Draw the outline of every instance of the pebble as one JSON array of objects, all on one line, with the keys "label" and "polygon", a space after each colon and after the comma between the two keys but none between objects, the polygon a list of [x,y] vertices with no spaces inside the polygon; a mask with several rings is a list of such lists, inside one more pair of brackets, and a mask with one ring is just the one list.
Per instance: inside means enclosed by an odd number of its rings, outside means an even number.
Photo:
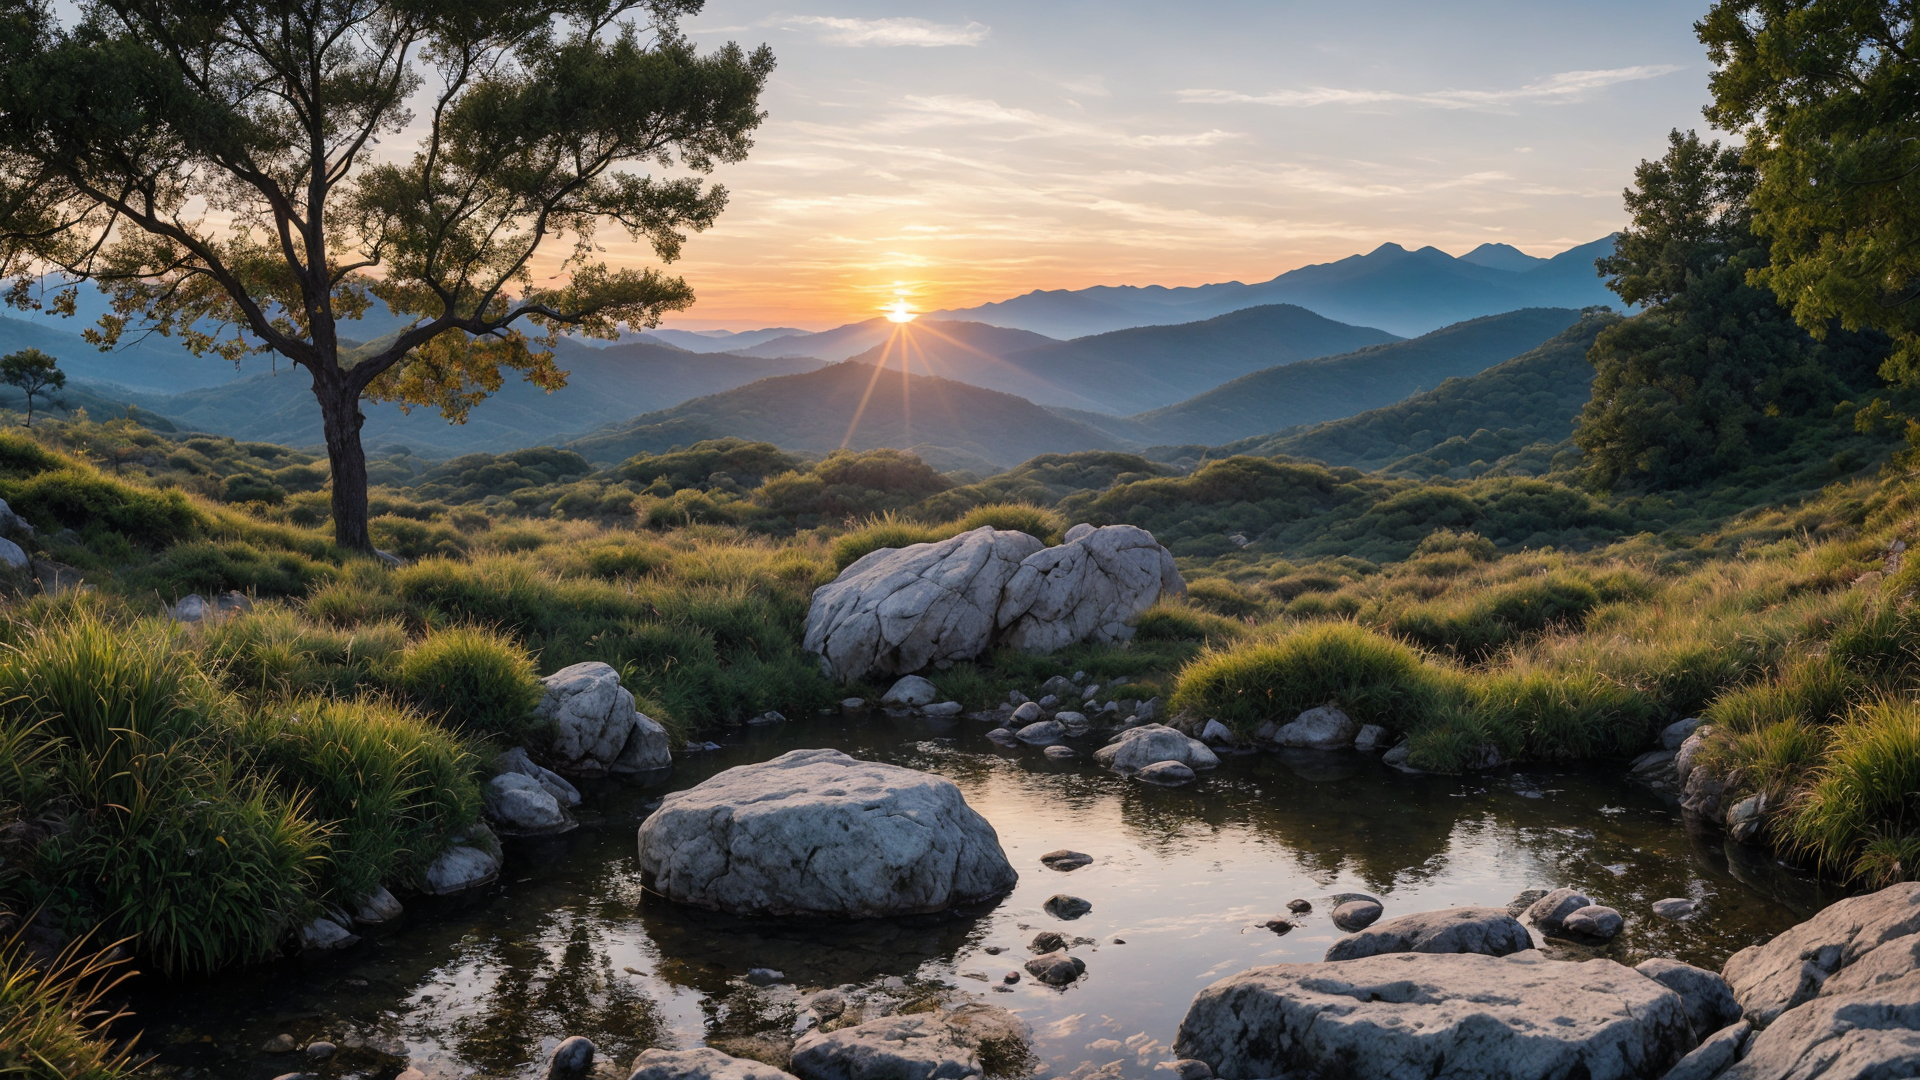
[{"label": "pebble", "polygon": [[1111,943],[1115,945],[1122,945],[1126,944],[1126,940],[1117,936],[1111,939]]},{"label": "pebble", "polygon": [[1052,760],[1070,760],[1079,756],[1071,747],[1063,745],[1053,745],[1045,748],[1043,752],[1046,757]]},{"label": "pebble", "polygon": [[1004,946],[994,945],[990,945],[983,948],[983,952],[989,955],[997,955],[1006,951]]},{"label": "pebble", "polygon": [[986,738],[999,744],[1007,746],[1014,746],[1020,744],[1017,735],[1010,729],[1001,726],[986,733]]},{"label": "pebble", "polygon": [[1088,854],[1068,849],[1058,849],[1039,856],[1041,863],[1048,868],[1058,871],[1068,872],[1093,863],[1093,857]]},{"label": "pebble", "polygon": [[326,1060],[333,1057],[337,1049],[334,1043],[326,1041],[316,1041],[306,1046],[306,1052],[309,1057],[318,1060]]},{"label": "pebble", "polygon": [[1296,898],[1289,901],[1286,906],[1289,911],[1296,914],[1303,914],[1310,913],[1313,909],[1312,904],[1304,899]]},{"label": "pebble", "polygon": [[281,1033],[268,1040],[262,1047],[262,1052],[276,1054],[290,1053],[297,1049],[297,1044],[290,1034]]},{"label": "pebble", "polygon": [[1284,916],[1276,916],[1263,924],[1265,928],[1270,930],[1279,935],[1284,935],[1290,932],[1295,926],[1291,919]]},{"label": "pebble", "polygon": [[1085,899],[1064,894],[1056,894],[1048,899],[1043,905],[1048,914],[1063,920],[1076,919],[1090,912],[1092,905]]},{"label": "pebble", "polygon": [[1018,983],[1021,978],[1020,972],[1013,970],[1008,970],[1003,977],[1003,983],[1010,984]]},{"label": "pebble", "polygon": [[1653,903],[1652,910],[1655,915],[1669,920],[1678,921],[1690,918],[1697,909],[1696,901],[1684,898],[1666,898]]},{"label": "pebble", "polygon": [[1066,948],[1067,944],[1066,939],[1056,931],[1042,931],[1033,938],[1029,945],[1030,951],[1036,954],[1043,954]]}]

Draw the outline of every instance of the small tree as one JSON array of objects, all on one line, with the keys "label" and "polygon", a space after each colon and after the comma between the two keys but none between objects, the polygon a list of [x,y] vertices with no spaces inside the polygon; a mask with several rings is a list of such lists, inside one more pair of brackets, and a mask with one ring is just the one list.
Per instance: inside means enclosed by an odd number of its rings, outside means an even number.
[{"label": "small tree", "polygon": [[[676,27],[702,0],[79,0],[77,23],[63,25],[51,0],[0,0],[0,275],[14,278],[13,302],[37,307],[32,283],[49,269],[108,289],[114,309],[88,337],[104,348],[138,323],[230,359],[271,349],[310,374],[329,456],[336,540],[370,551],[361,398],[436,406],[454,421],[501,385],[507,368],[550,390],[565,384],[550,350],[562,330],[613,338],[621,324],[649,327],[693,300],[686,283],[653,270],[613,269],[598,258],[597,229],[611,222],[671,262],[688,232],[708,227],[725,204],[726,192],[691,175],[668,178],[620,170],[625,165],[701,172],[745,157],[773,56],[730,44],[702,56]],[[341,321],[362,318],[377,297],[405,322],[362,348],[343,346]],[[381,151],[382,138],[419,132],[412,154]],[[63,285],[49,305],[70,315],[76,297]],[[571,241],[557,256],[544,253],[556,237]]]},{"label": "small tree", "polygon": [[30,428],[32,424],[36,396],[65,388],[66,374],[59,369],[56,358],[36,348],[28,348],[0,357],[0,381],[19,388],[25,396],[27,404],[26,424]]}]

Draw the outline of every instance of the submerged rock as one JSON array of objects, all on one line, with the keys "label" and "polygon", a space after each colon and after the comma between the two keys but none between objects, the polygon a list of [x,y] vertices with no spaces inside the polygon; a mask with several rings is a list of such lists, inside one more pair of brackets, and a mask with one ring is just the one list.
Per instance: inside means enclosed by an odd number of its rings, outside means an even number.
[{"label": "submerged rock", "polygon": [[973,660],[994,643],[1003,590],[1026,558],[1045,549],[1041,541],[1024,533],[983,527],[939,542],[875,550],[850,565],[831,583],[814,591],[805,630],[804,649],[820,656],[825,674],[841,681],[918,671],[940,660]]},{"label": "submerged rock", "polygon": [[1337,750],[1352,747],[1361,726],[1333,705],[1324,705],[1301,713],[1292,721],[1283,725],[1271,720],[1255,733],[1258,740],[1286,747],[1325,750]]},{"label": "submerged rock", "polygon": [[558,771],[583,775],[638,772],[671,766],[669,738],[663,727],[637,710],[632,694],[621,685],[618,672],[603,662],[591,661],[572,665],[542,679],[547,691],[534,712],[552,725],[551,759]]},{"label": "submerged rock", "polygon": [[1682,921],[1692,916],[1697,908],[1696,901],[1685,898],[1668,898],[1654,902],[1650,908],[1656,916],[1673,921]]},{"label": "submerged rock", "polygon": [[1052,745],[1044,748],[1043,752],[1045,756],[1052,760],[1061,761],[1069,760],[1079,757],[1078,753],[1069,746],[1061,745]]},{"label": "submerged rock", "polygon": [[1059,849],[1040,856],[1040,862],[1048,868],[1059,871],[1071,871],[1090,864],[1095,860],[1091,855],[1067,849]]},{"label": "submerged rock", "polygon": [[1002,641],[1023,651],[1045,653],[1079,642],[1117,642],[1132,638],[1131,621],[1164,596],[1184,596],[1186,587],[1170,553],[1147,531],[1127,524],[1098,527],[1075,527],[1066,543],[1027,555],[1006,586],[997,615]]},{"label": "submerged rock", "polygon": [[1488,907],[1460,907],[1404,915],[1334,942],[1324,957],[1329,961],[1343,961],[1390,953],[1474,953],[1501,957],[1532,948],[1531,938],[1524,927],[1503,909]]},{"label": "submerged rock", "polygon": [[1202,742],[1164,725],[1150,724],[1125,730],[1111,743],[1095,752],[1094,759],[1098,764],[1124,774],[1132,774],[1158,762],[1177,761],[1195,770],[1217,768],[1220,759]]},{"label": "submerged rock", "polygon": [[858,760],[834,749],[796,750],[766,762],[729,769],[688,790],[670,794],[639,828],[638,843],[643,883],[668,899],[736,914],[865,917],[931,912],[1001,894],[1018,881],[991,825],[967,805],[958,788],[946,779],[902,767]]},{"label": "submerged rock", "polygon": [[733,1057],[707,1046],[683,1050],[648,1049],[642,1052],[633,1063],[633,1071],[627,1080],[798,1080],[792,1074],[758,1061]]},{"label": "submerged rock", "polygon": [[1606,959],[1579,963],[1546,960],[1531,950],[1504,957],[1396,953],[1330,964],[1285,964],[1253,969],[1214,983],[1197,996],[1180,1025],[1174,1051],[1207,1062],[1216,1075],[1231,1077],[1311,1076],[1331,1061],[1352,1077],[1470,1077],[1497,1080],[1579,1076],[1594,1080],[1622,1080],[1659,1075],[1694,1042],[1680,1000],[1669,989]]},{"label": "submerged rock", "polygon": [[1179,786],[1193,781],[1196,777],[1194,770],[1182,762],[1169,760],[1153,763],[1134,774],[1137,780],[1165,787]]}]

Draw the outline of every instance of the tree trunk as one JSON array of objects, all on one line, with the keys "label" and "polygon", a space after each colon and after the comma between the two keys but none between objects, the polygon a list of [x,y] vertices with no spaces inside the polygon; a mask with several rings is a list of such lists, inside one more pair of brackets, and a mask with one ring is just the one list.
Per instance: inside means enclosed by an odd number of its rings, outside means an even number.
[{"label": "tree trunk", "polygon": [[324,381],[316,375],[314,390],[320,404],[332,478],[331,507],[337,543],[344,547],[368,553],[374,552],[369,532],[368,485],[366,462],[360,434],[364,420],[357,391],[340,378]]}]

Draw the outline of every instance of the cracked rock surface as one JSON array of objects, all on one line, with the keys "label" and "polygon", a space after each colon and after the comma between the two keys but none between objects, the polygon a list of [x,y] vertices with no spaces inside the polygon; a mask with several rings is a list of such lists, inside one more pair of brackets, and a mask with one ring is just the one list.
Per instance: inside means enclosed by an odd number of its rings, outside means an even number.
[{"label": "cracked rock surface", "polygon": [[932,912],[998,895],[1018,881],[991,825],[966,803],[959,789],[948,780],[907,768],[855,759],[835,749],[795,750],[766,762],[728,769],[690,789],[672,794],[639,827],[638,844],[643,883],[654,892],[676,901],[741,915],[844,917],[860,918]]}]

